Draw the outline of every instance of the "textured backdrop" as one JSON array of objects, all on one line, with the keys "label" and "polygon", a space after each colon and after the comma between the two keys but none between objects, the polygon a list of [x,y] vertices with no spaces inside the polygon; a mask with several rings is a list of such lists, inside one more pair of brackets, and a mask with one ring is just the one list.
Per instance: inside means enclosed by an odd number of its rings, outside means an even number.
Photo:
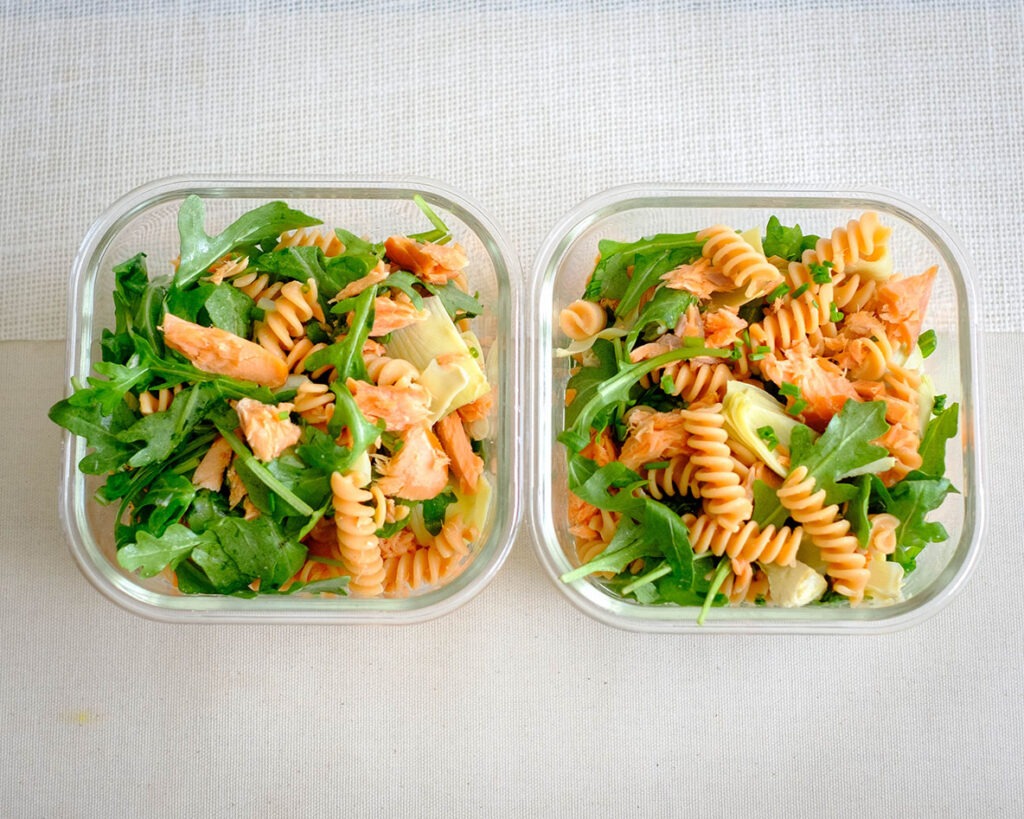
[{"label": "textured backdrop", "polygon": [[[1024,365],[1024,273],[1016,256],[1024,219],[1024,3],[918,2],[548,3],[34,2],[0,2],[0,409],[8,439],[0,457],[0,814],[14,816],[347,815],[454,816],[1016,815],[1024,799],[1020,670],[1024,663],[1024,615],[1011,582],[1024,523],[1021,436],[1007,433],[1006,419],[1020,414],[1016,367]],[[89,224],[114,198],[156,177],[186,174],[413,175],[436,178],[482,203],[511,238],[527,270],[544,235],[570,206],[610,185],[638,181],[890,189],[934,211],[961,237],[982,283],[985,358],[990,523],[981,560],[966,589],[933,619],[908,631],[873,637],[676,637],[615,632],[575,612],[543,575],[524,527],[505,568],[480,596],[446,619],[404,629],[168,626],[137,619],[90,589],[70,558],[55,510],[59,436],[44,413],[64,392],[65,287],[72,258]]]},{"label": "textured backdrop", "polygon": [[882,187],[916,200],[949,223],[974,259],[986,294],[985,329],[1024,331],[1024,301],[1017,297],[1016,261],[999,254],[993,235],[1020,236],[1024,209],[1024,4],[933,2],[651,4],[607,1],[576,4],[369,3],[203,2],[112,4],[79,2],[7,4],[0,34],[3,66],[0,223],[8,236],[0,251],[3,274],[22,284],[0,294],[0,339],[62,338],[66,275],[86,228],[113,199],[148,180],[172,174],[374,175],[416,174],[444,181],[482,203],[511,236],[525,267],[552,224],[576,202],[613,184],[646,180],[833,188]]}]

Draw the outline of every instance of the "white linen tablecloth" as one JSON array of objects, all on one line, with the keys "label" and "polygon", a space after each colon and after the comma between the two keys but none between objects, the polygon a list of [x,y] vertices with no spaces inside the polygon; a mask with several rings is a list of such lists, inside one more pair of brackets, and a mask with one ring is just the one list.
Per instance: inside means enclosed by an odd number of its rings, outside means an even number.
[{"label": "white linen tablecloth", "polygon": [[[95,2],[0,3],[0,226],[0,408],[7,432],[0,468],[0,561],[0,814],[11,816],[311,815],[333,810],[360,816],[624,815],[1016,815],[1024,799],[1024,710],[1020,699],[1024,614],[1010,580],[1024,522],[1018,367],[1024,365],[1024,274],[1015,253],[1024,227],[1024,4],[955,2],[517,3]],[[990,521],[980,562],[966,589],[935,617],[907,631],[872,637],[643,636],[611,630],[577,613],[542,574],[525,525],[503,570],[479,597],[444,619],[406,628],[173,626],[138,619],[106,601],[81,577],[68,552],[55,510],[60,435],[44,413],[64,392],[65,289],[70,262],[89,224],[116,198],[150,179],[189,173],[292,176],[413,175],[439,179],[482,203],[511,237],[526,270],[546,232],[573,204],[609,186],[634,181],[892,190],[933,210],[961,237],[980,283]]]}]

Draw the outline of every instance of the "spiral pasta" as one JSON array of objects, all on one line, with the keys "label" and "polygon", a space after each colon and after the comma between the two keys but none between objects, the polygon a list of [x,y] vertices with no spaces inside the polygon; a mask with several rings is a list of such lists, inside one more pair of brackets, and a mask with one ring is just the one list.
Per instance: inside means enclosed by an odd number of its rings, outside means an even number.
[{"label": "spiral pasta", "polygon": [[[328,346],[322,342],[315,343],[306,336],[295,339],[291,348],[287,353],[285,363],[290,373],[297,374],[304,374],[307,370],[307,359],[316,352]],[[320,378],[329,373],[333,372],[333,368],[329,365],[325,365],[310,373],[313,378]]]},{"label": "spiral pasta", "polygon": [[382,387],[394,387],[400,389],[408,389],[419,379],[420,373],[416,366],[406,359],[394,358],[380,352],[370,350],[364,352],[363,359],[371,382]]},{"label": "spiral pasta", "polygon": [[876,213],[866,212],[858,219],[849,221],[845,227],[836,227],[830,236],[819,239],[813,250],[805,251],[801,260],[806,264],[831,262],[833,274],[857,274],[877,280],[887,278],[893,269],[888,244],[891,229],[881,224]]},{"label": "spiral pasta", "polygon": [[755,521],[749,521],[737,531],[727,531],[715,520],[706,515],[696,516],[687,513],[682,519],[690,532],[691,546],[696,556],[710,552],[717,556],[726,555],[731,559],[749,562],[770,563],[785,566],[792,565],[795,561],[801,543],[803,531],[800,527],[792,530],[788,527],[777,528],[771,524],[762,529]]},{"label": "spiral pasta", "polygon": [[766,601],[770,599],[770,591],[768,579],[762,570],[754,570],[750,563],[739,561],[732,561],[731,569],[717,592],[726,597],[731,605],[739,605],[743,603],[755,603],[759,601]]},{"label": "spiral pasta", "polygon": [[323,251],[324,255],[329,257],[341,254],[345,248],[343,243],[334,231],[326,233],[314,228],[302,228],[283,234],[274,250],[296,247],[318,247]]},{"label": "spiral pasta", "polygon": [[729,531],[738,531],[742,522],[751,518],[752,505],[743,487],[728,445],[720,403],[681,411],[683,424],[688,435],[687,445],[695,452],[691,459],[697,468],[695,478],[700,484],[701,495],[706,513],[717,520],[723,528]]},{"label": "spiral pasta", "polygon": [[352,472],[343,473],[335,472],[330,479],[337,534],[338,556],[351,578],[349,588],[352,595],[363,597],[377,596],[383,592],[385,576],[384,566],[376,533],[379,502],[375,502],[374,493],[363,488],[367,482]]},{"label": "spiral pasta", "polygon": [[604,308],[593,302],[580,299],[573,302],[561,310],[559,316],[559,326],[563,333],[571,339],[581,341],[589,338],[595,335],[606,327],[607,319]]},{"label": "spiral pasta", "polygon": [[849,533],[850,522],[840,516],[837,505],[824,506],[825,490],[815,491],[815,480],[808,475],[807,467],[801,465],[791,471],[777,492],[778,499],[818,549],[826,567],[826,574],[833,579],[833,589],[857,603],[862,599],[869,576],[865,554],[860,551],[857,539]]},{"label": "spiral pasta", "polygon": [[762,321],[751,324],[749,330],[751,344],[757,347],[764,346],[775,352],[794,347],[799,341],[806,340],[817,343],[819,337],[815,337],[814,333],[828,320],[832,294],[831,285],[823,285],[815,295],[808,291],[797,299],[781,303],[774,309],[766,312]]},{"label": "spiral pasta", "polygon": [[704,242],[701,255],[710,260],[714,268],[729,278],[739,287],[744,289],[744,295],[749,299],[765,295],[783,281],[783,277],[779,270],[768,262],[763,255],[753,248],[737,233],[730,227],[723,225],[716,225],[700,231],[697,235],[697,239]]},{"label": "spiral pasta", "polygon": [[297,413],[307,422],[314,425],[324,424],[331,420],[334,410],[334,395],[330,388],[325,384],[312,381],[307,378],[297,387],[295,398],[293,400],[293,411]]},{"label": "spiral pasta", "polygon": [[720,401],[728,383],[734,377],[728,365],[721,363],[696,363],[684,360],[670,363],[641,378],[641,385],[647,387],[658,383],[664,393],[680,397],[690,404],[705,401]]},{"label": "spiral pasta", "polygon": [[[452,578],[460,568],[460,564],[468,553],[462,519],[456,515],[444,523],[441,530],[429,546],[418,546],[414,550],[388,557],[384,562],[385,577],[383,585],[386,593],[396,596],[402,596],[426,586],[432,586]],[[471,539],[476,535],[470,532]]]},{"label": "spiral pasta", "polygon": [[287,351],[292,349],[297,339],[305,334],[304,322],[314,318],[322,321],[325,317],[317,300],[317,287],[315,279],[310,278],[307,282],[290,281],[284,284],[272,305],[266,312],[264,319],[256,324],[254,331],[259,343],[267,350],[278,353],[281,358],[287,359]]}]

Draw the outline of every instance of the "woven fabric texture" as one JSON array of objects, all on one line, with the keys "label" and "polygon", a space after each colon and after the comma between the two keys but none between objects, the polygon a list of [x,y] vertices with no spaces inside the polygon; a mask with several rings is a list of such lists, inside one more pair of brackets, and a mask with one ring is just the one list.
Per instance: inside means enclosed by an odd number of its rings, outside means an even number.
[{"label": "woven fabric texture", "polygon": [[1024,199],[1024,3],[758,2],[660,4],[633,2],[478,4],[449,0],[435,3],[145,2],[132,5],[83,1],[0,5],[1,118],[5,150],[0,153],[0,222],[7,233],[0,255],[0,339],[62,338],[65,332],[66,282],[73,257],[89,225],[115,199],[138,185],[166,175],[418,175],[441,180],[483,204],[512,238],[525,266],[557,219],[580,200],[611,185],[639,181],[768,185],[808,189],[884,188],[921,203],[949,224],[977,265],[986,330],[1024,330],[1019,267],[1000,253],[992,236],[1019,236]]}]

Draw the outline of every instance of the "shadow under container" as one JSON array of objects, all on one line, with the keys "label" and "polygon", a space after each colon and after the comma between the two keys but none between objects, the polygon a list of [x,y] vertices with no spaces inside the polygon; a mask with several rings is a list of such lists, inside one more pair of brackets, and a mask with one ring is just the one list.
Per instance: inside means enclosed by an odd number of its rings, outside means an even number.
[{"label": "shadow under container", "polygon": [[117,504],[103,506],[93,498],[103,478],[81,474],[76,465],[88,450],[83,439],[64,433],[60,511],[73,556],[89,581],[110,599],[137,614],[159,620],[180,622],[309,623],[414,623],[448,613],[480,592],[492,580],[507,556],[519,515],[518,414],[511,399],[518,392],[517,295],[520,273],[515,254],[497,226],[478,206],[436,182],[412,178],[388,180],[286,180],[175,178],[156,181],[130,193],[111,206],[91,227],[74,262],[70,280],[67,375],[84,381],[98,357],[102,329],[113,326],[113,267],[143,250],[152,275],[170,270],[170,261],[178,255],[177,212],[183,200],[193,193],[205,200],[207,233],[216,234],[247,210],[276,199],[322,220],[325,226],[343,228],[376,241],[390,235],[422,232],[427,220],[412,199],[418,193],[433,207],[468,254],[467,280],[486,309],[472,324],[482,346],[485,373],[499,395],[485,447],[485,473],[493,488],[486,525],[476,543],[472,563],[445,586],[399,598],[368,599],[306,595],[241,597],[218,595],[184,595],[162,576],[144,579],[121,568],[115,560],[114,526]]},{"label": "shadow under container", "polygon": [[[962,247],[940,221],[919,206],[885,192],[777,192],[712,188],[704,190],[663,185],[630,185],[605,191],[580,204],[551,231],[536,257],[532,278],[532,302],[536,310],[530,359],[533,363],[532,450],[535,493],[531,509],[537,556],[555,584],[579,610],[608,625],[635,631],[697,633],[868,633],[889,631],[914,624],[934,614],[963,586],[976,561],[980,546],[984,513],[978,385],[981,379],[977,346],[974,287]],[[947,475],[958,491],[928,518],[943,523],[949,534],[948,541],[927,545],[904,584],[904,600],[890,605],[779,607],[749,605],[712,608],[702,626],[696,624],[698,608],[672,605],[644,605],[617,596],[596,580],[585,578],[566,585],[559,578],[578,565],[567,516],[568,492],[566,450],[555,438],[564,427],[564,398],[572,360],[556,357],[555,350],[568,342],[558,331],[558,312],[582,294],[602,239],[629,242],[658,233],[685,233],[723,222],[739,230],[764,227],[772,214],[785,225],[799,224],[806,234],[826,235],[872,209],[893,232],[889,241],[897,271],[912,275],[939,265],[923,327],[937,332],[937,350],[925,363],[937,393],[960,405],[960,432],[947,448]]]}]

